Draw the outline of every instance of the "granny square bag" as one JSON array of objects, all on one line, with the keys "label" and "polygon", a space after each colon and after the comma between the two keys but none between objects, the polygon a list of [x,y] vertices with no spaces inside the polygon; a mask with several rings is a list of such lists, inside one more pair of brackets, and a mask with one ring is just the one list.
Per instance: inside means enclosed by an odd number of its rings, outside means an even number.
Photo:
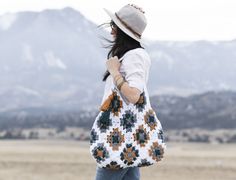
[{"label": "granny square bag", "polygon": [[96,160],[98,167],[110,169],[121,169],[129,167],[139,167],[148,166],[160,161],[163,157],[165,146],[162,126],[150,104],[147,89],[145,88],[136,104],[128,103],[124,96],[119,91],[113,82],[110,94],[101,106],[98,114],[95,119],[94,123],[90,132],[90,152],[93,158]]}]

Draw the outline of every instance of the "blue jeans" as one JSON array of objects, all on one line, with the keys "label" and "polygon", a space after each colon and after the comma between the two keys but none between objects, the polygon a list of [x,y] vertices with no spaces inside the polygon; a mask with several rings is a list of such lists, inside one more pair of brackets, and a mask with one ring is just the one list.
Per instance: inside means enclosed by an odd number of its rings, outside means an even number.
[{"label": "blue jeans", "polygon": [[140,180],[140,176],[139,167],[131,167],[123,169],[115,170],[105,169],[97,167],[96,172],[96,176],[95,180]]}]

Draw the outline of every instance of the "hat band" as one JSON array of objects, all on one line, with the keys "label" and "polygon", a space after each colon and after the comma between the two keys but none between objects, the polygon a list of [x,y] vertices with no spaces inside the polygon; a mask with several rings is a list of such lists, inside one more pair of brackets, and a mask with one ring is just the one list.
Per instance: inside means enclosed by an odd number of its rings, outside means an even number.
[{"label": "hat band", "polygon": [[126,25],[128,24],[124,22],[117,14],[116,12],[115,14],[116,16],[121,23],[129,30],[138,38],[141,38],[141,35],[133,30],[129,25]]}]

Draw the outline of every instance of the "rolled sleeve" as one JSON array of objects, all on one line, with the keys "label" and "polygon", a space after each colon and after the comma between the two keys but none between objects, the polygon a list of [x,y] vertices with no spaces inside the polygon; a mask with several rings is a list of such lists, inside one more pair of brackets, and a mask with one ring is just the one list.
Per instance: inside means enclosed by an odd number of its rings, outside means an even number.
[{"label": "rolled sleeve", "polygon": [[128,83],[130,87],[134,87],[138,89],[142,92],[143,92],[145,84],[145,63],[143,58],[138,54],[129,54],[131,55],[127,55],[123,60],[123,62],[122,62],[125,73],[125,78]]}]

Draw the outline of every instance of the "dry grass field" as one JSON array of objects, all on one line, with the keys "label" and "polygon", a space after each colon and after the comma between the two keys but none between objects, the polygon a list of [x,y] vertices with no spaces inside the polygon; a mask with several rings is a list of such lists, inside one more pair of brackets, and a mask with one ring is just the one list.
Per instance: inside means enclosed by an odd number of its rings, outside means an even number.
[{"label": "dry grass field", "polygon": [[[0,141],[0,180],[94,180],[96,165],[89,153],[89,142],[67,141],[48,141],[38,140],[36,141]],[[180,143],[167,143],[168,148],[164,160],[158,165],[154,165],[150,167],[141,168],[141,180],[225,180],[236,180],[236,144],[229,144],[225,145],[219,144]]]}]

